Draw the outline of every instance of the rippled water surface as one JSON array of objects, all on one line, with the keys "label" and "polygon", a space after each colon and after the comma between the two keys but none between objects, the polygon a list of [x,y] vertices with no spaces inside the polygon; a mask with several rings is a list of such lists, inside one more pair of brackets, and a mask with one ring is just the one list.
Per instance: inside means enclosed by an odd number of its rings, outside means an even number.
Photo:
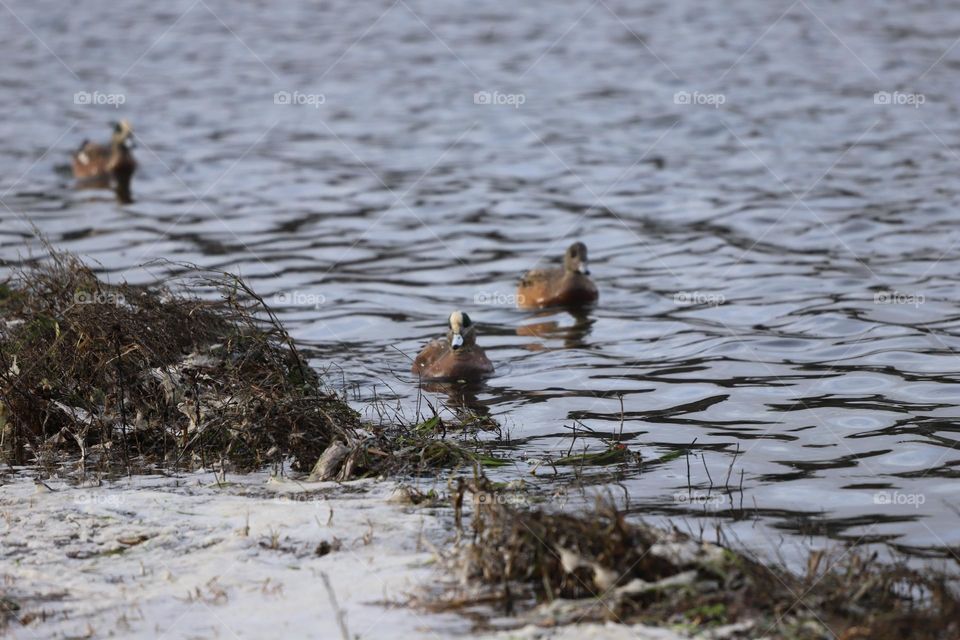
[{"label": "rippled water surface", "polygon": [[[86,2],[67,10],[51,0],[9,0],[0,11],[0,141],[0,253],[8,267],[44,254],[34,231],[97,262],[107,278],[144,282],[183,272],[157,258],[240,272],[271,302],[320,367],[334,361],[357,398],[394,397],[410,412],[419,395],[406,358],[444,330],[445,316],[458,306],[471,314],[499,374],[467,394],[426,390],[425,399],[481,407],[503,423],[502,454],[517,462],[501,474],[521,474],[548,492],[570,484],[577,469],[543,462],[572,452],[601,451],[618,435],[646,464],[602,469],[617,474],[638,514],[688,513],[693,527],[719,516],[738,536],[770,541],[787,532],[864,542],[885,540],[914,553],[945,556],[960,543],[956,492],[960,422],[959,185],[960,12],[945,2],[623,2],[245,2]],[[510,297],[522,271],[557,259],[574,238],[588,244],[601,303],[583,314],[517,312]],[[74,191],[64,166],[83,137],[103,138],[116,117],[131,118],[139,141],[133,205],[118,206],[107,192]],[[125,104],[75,104],[76,92],[121,97]],[[274,104],[277,91],[300,104]]]}]

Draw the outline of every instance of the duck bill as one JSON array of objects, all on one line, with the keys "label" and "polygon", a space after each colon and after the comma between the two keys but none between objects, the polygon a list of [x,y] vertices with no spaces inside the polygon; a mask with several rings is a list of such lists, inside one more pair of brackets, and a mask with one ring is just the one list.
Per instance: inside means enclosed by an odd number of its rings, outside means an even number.
[{"label": "duck bill", "polygon": [[586,263],[585,262],[581,262],[578,267],[577,271],[581,274],[585,275],[589,275],[591,273],[590,272]]},{"label": "duck bill", "polygon": [[462,347],[464,343],[464,340],[462,335],[458,333],[452,335],[451,341],[451,345],[452,349],[456,350]]}]

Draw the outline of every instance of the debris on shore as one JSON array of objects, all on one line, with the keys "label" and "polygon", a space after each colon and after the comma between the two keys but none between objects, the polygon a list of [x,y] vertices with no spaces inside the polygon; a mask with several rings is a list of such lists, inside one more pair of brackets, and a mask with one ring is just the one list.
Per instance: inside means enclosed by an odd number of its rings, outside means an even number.
[{"label": "debris on shore", "polygon": [[[471,482],[461,480],[453,498],[461,541],[447,557],[449,567],[461,581],[425,604],[430,610],[474,612],[488,606],[491,620],[498,614],[515,616],[510,622],[551,627],[589,621],[668,626],[696,637],[875,640],[956,638],[960,633],[960,601],[947,576],[884,563],[851,552],[832,557],[822,551],[810,553],[806,575],[798,575],[717,545],[694,539],[677,530],[662,530],[628,519],[611,501],[599,500],[594,511],[577,515],[516,507],[487,479],[478,473]],[[470,525],[464,525],[466,511],[473,512]]]},{"label": "debris on shore", "polygon": [[213,284],[224,293],[221,301],[200,300],[162,288],[106,284],[75,256],[55,253],[48,263],[18,273],[0,287],[0,458],[12,464],[57,463],[73,455],[81,468],[122,466],[126,471],[142,467],[192,468],[197,466],[252,470],[290,458],[295,468],[309,469],[335,438],[347,439],[359,425],[359,415],[333,393],[325,390],[275,317],[240,279],[225,276]]}]

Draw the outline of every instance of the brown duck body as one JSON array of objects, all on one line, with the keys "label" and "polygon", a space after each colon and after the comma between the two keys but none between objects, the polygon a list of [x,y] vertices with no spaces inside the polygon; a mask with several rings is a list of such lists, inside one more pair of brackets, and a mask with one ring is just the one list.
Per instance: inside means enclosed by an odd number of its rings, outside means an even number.
[{"label": "brown duck body", "polygon": [[107,171],[107,166],[111,152],[110,147],[86,141],[73,155],[72,160],[73,176],[87,186],[103,188],[108,187],[110,177]]},{"label": "brown duck body", "polygon": [[412,372],[423,379],[436,380],[476,380],[491,375],[494,371],[493,365],[481,348],[475,344],[462,347],[456,350],[452,349],[447,339],[443,338],[432,341],[418,354],[413,365]]},{"label": "brown duck body", "polygon": [[72,157],[72,171],[81,188],[114,188],[118,199],[126,203],[132,202],[130,183],[137,164],[128,145],[128,140],[133,133],[127,122],[119,123],[110,144],[103,145],[85,141]]},{"label": "brown duck body", "polygon": [[517,291],[517,303],[520,308],[532,309],[553,306],[582,306],[596,302],[598,298],[597,288],[587,275],[562,269],[550,269],[548,270],[535,270],[527,273],[520,281]]},{"label": "brown duck body", "polygon": [[100,180],[107,187],[112,174],[118,171],[131,175],[136,170],[136,162],[131,151],[123,144],[108,146],[86,141],[80,149],[75,152],[72,158],[73,175],[77,180],[92,181]]}]

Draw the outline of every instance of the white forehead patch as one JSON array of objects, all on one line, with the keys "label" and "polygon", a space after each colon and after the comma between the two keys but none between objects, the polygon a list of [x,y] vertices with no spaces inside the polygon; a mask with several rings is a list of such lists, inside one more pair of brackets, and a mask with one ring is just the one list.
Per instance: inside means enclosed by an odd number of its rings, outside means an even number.
[{"label": "white forehead patch", "polygon": [[455,311],[450,315],[449,322],[451,329],[456,333],[460,333],[463,328],[463,314],[459,311]]}]

